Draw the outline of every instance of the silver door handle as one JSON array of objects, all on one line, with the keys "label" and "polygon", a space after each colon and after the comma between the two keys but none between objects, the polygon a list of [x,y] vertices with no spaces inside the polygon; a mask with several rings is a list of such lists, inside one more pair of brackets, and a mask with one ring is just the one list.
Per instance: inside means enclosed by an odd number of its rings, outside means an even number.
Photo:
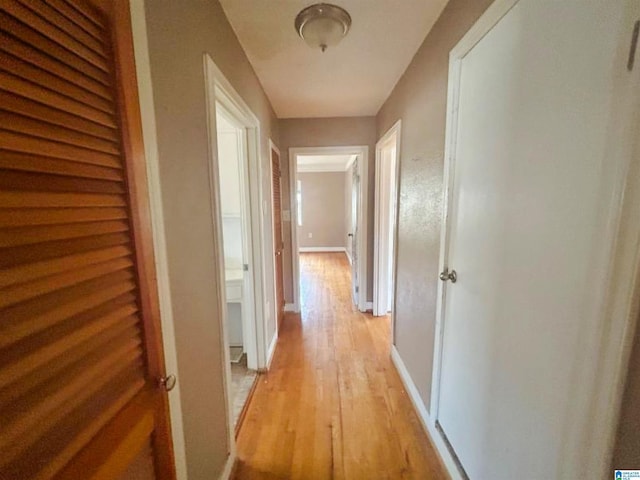
[{"label": "silver door handle", "polygon": [[445,269],[444,271],[440,273],[439,278],[444,282],[448,281],[449,279],[452,283],[456,283],[457,279],[457,274],[455,270],[448,271],[448,269]]}]

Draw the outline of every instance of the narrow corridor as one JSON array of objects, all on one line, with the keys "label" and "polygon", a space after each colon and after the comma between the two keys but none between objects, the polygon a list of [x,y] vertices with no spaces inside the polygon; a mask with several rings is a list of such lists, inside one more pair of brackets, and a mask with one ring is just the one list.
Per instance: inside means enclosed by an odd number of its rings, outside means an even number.
[{"label": "narrow corridor", "polygon": [[238,464],[235,479],[244,479],[429,479],[446,478],[443,467],[423,430],[391,361],[389,352],[390,334],[389,318],[360,313],[352,307],[350,295],[350,267],[343,253],[300,254],[302,314],[287,314],[281,328],[278,345],[270,372],[260,378],[238,438]]}]

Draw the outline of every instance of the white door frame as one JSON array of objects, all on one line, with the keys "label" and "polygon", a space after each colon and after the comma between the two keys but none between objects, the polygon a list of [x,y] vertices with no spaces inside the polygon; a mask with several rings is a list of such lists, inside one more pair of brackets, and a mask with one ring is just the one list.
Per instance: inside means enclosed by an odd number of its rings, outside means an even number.
[{"label": "white door frame", "polygon": [[[391,205],[391,197],[380,198],[380,194],[383,190],[382,179],[382,149],[395,142],[395,167],[391,181],[394,186],[394,191],[397,198],[399,183],[399,173],[401,138],[401,120],[398,120],[380,139],[376,144],[375,161],[375,185],[374,236],[373,287],[373,316],[387,315],[387,304],[384,300],[392,296],[392,317],[395,306],[396,251],[397,233],[397,211],[395,216],[393,225],[386,225],[382,217],[383,213],[390,213]],[[393,272],[388,272],[381,261],[381,252],[386,252],[385,259],[388,263],[390,255],[393,259]],[[389,244],[389,233],[387,228],[392,228],[395,241],[391,247]],[[389,291],[390,287],[388,282],[389,274],[394,275],[393,291]]]},{"label": "white door frame", "polygon": [[[601,306],[602,320],[598,337],[600,355],[585,361],[584,366],[590,373],[593,394],[587,406],[591,419],[582,452],[567,458],[567,472],[590,472],[594,478],[604,478],[610,474],[610,460],[614,442],[629,357],[640,306],[640,139],[631,140],[631,133],[640,130],[640,101],[638,97],[630,99],[618,94],[614,100],[614,111],[620,115],[612,115],[610,120],[609,157],[620,157],[625,167],[609,173],[615,178],[616,192],[608,208],[612,227],[605,232],[611,253],[606,285],[606,294]],[[444,194],[439,271],[443,271],[448,264],[448,244],[451,227],[449,213],[453,189],[458,117],[458,108],[462,60],[473,48],[519,0],[496,0],[471,28],[450,53],[444,164]],[[431,431],[435,433],[439,406],[445,298],[447,284],[438,282],[434,360],[432,376],[431,409],[429,416]],[[629,38],[638,14],[638,7],[633,0],[628,0],[625,18],[629,28]],[[628,49],[628,38],[624,38],[620,47],[620,55],[626,60]],[[633,76],[636,83],[640,77],[637,64]],[[573,416],[584,415],[585,409],[576,409]],[[444,438],[440,437],[435,443],[442,447]],[[450,453],[440,449],[443,456],[450,459]]]},{"label": "white door frame", "polygon": [[[248,260],[255,300],[255,319],[265,319],[266,290],[263,275],[265,263],[262,217],[262,202],[260,158],[260,122],[215,64],[209,55],[205,54],[205,72],[206,76],[211,152],[210,165],[215,175],[211,178],[215,187],[218,183],[217,134],[215,120],[217,103],[223,106],[227,115],[231,115],[236,124],[241,125],[246,131],[246,154],[248,158],[248,171],[243,168],[244,183],[249,187],[245,194],[245,201],[248,206],[251,231],[251,255]],[[264,343],[265,326],[262,321],[248,322],[249,330],[248,337],[252,339],[246,347],[248,368],[255,369],[263,368],[266,362]],[[222,225],[222,218],[220,210],[215,204],[219,204],[219,188],[212,188],[216,224]],[[224,252],[220,243],[218,250],[224,261]],[[224,286],[224,271],[220,271],[222,278]],[[250,179],[259,179],[256,183]]]},{"label": "white door frame", "polygon": [[359,287],[358,296],[358,309],[363,312],[367,310],[367,227],[368,197],[368,146],[331,146],[329,147],[298,147],[289,149],[289,182],[291,213],[291,231],[292,245],[291,249],[292,261],[294,302],[293,311],[300,312],[300,294],[299,283],[300,279],[298,242],[297,235],[297,207],[296,196],[297,174],[297,156],[302,155],[358,155],[360,158],[358,162],[358,174],[360,178],[360,183],[358,209],[358,243],[357,247]]},{"label": "white door frame", "polygon": [[245,346],[249,368],[264,369],[267,364],[265,342],[266,320],[267,316],[266,305],[269,301],[274,305],[273,293],[267,288],[268,284],[265,277],[266,261],[264,238],[264,220],[262,212],[262,177],[260,147],[260,123],[258,119],[216,65],[209,55],[204,53],[204,66],[207,108],[207,120],[209,133],[210,157],[209,165],[211,188],[211,199],[214,216],[212,220],[216,241],[213,247],[216,251],[216,260],[219,279],[219,287],[217,293],[219,297],[221,338],[225,365],[224,370],[225,383],[226,409],[230,450],[233,457],[235,453],[235,443],[232,400],[230,396],[231,386],[231,376],[227,328],[227,318],[222,222],[218,184],[219,180],[216,119],[216,103],[220,103],[230,113],[246,128],[246,141],[248,160],[248,171],[251,220],[252,256],[249,260],[249,270],[252,274],[255,304],[255,322],[250,322],[254,341]]}]

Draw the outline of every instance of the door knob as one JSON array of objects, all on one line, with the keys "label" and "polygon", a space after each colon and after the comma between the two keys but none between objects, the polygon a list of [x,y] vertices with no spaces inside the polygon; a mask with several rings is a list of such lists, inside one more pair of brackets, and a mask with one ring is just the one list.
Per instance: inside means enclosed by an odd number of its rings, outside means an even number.
[{"label": "door knob", "polygon": [[159,378],[159,385],[163,388],[168,392],[169,392],[175,387],[176,383],[176,376],[172,374],[167,376]]},{"label": "door knob", "polygon": [[353,233],[348,233],[348,237],[353,237]]},{"label": "door knob", "polygon": [[448,269],[445,269],[444,271],[440,273],[439,277],[444,283],[448,280],[450,280],[454,284],[457,280],[457,274],[455,270],[448,271]]}]

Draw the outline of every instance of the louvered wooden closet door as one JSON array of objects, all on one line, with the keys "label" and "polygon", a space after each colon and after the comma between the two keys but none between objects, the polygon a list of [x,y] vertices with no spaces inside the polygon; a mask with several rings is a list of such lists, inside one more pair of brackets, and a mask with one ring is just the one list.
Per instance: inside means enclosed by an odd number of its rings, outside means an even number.
[{"label": "louvered wooden closet door", "polygon": [[284,308],[285,302],[284,298],[283,277],[283,257],[284,247],[282,231],[281,188],[281,178],[280,161],[278,153],[273,149],[271,151],[272,173],[273,211],[274,246],[276,287],[277,321],[279,327],[284,315]]},{"label": "louvered wooden closet door", "polygon": [[152,456],[156,478],[174,478],[169,438],[166,394],[156,380],[164,375],[146,190],[146,183],[128,7],[126,1],[105,1],[102,5],[84,0],[0,0],[0,479],[117,478],[142,456]]}]

